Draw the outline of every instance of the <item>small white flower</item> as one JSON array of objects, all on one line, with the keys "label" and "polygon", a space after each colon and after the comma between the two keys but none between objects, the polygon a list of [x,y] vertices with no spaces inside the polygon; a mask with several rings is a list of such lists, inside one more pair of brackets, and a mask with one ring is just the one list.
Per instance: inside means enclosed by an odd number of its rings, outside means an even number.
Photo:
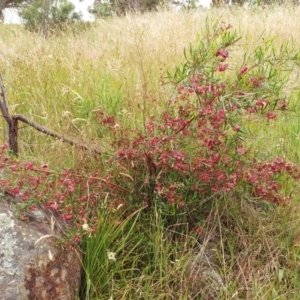
[{"label": "small white flower", "polygon": [[115,261],[116,261],[116,254],[113,252],[107,251],[108,260]]},{"label": "small white flower", "polygon": [[107,300],[113,300],[113,297],[111,295],[110,298]]},{"label": "small white flower", "polygon": [[89,225],[86,223],[85,222],[82,226],[82,229],[86,231],[90,230],[89,229]]}]

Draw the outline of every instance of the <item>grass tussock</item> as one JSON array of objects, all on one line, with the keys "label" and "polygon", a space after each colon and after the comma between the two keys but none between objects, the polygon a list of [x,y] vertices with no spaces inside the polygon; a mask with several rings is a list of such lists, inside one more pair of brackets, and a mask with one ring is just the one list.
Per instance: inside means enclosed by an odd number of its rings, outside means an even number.
[{"label": "grass tussock", "polygon": [[[162,112],[173,93],[169,85],[164,84],[166,74],[184,61],[184,50],[202,34],[207,20],[217,20],[236,29],[242,38],[230,53],[231,63],[239,66],[243,61],[244,53],[251,50],[262,41],[275,38],[275,44],[289,43],[300,49],[300,33],[298,29],[299,7],[276,7],[269,9],[254,8],[248,9],[235,7],[181,12],[166,11],[97,21],[84,31],[64,33],[58,36],[52,36],[47,40],[38,35],[27,32],[17,26],[0,25],[0,64],[5,81],[11,114],[22,114],[47,127],[91,147],[98,146],[107,150],[111,137],[102,133],[99,118],[103,111],[115,117],[131,128],[142,128],[146,117]],[[81,299],[176,299],[180,300],[201,299],[299,299],[300,288],[299,281],[300,236],[299,227],[299,192],[297,184],[287,180],[282,187],[293,194],[293,202],[282,207],[251,199],[236,199],[236,195],[229,195],[222,201],[212,203],[205,217],[197,219],[197,227],[181,222],[166,227],[158,208],[154,208],[154,214],[150,216],[142,210],[134,214],[130,212],[127,219],[118,227],[114,226],[119,220],[118,211],[111,214],[103,212],[95,238],[86,237],[83,242],[85,256]],[[248,126],[252,145],[267,157],[282,156],[295,164],[299,164],[300,128],[298,106],[297,74],[295,70],[286,91],[291,105],[288,114],[280,115],[276,123],[256,120]],[[20,158],[49,163],[54,168],[75,168],[98,169],[105,173],[105,159],[76,149],[36,132],[31,128],[24,126],[19,130]],[[5,122],[1,122],[2,141],[6,140]]]}]

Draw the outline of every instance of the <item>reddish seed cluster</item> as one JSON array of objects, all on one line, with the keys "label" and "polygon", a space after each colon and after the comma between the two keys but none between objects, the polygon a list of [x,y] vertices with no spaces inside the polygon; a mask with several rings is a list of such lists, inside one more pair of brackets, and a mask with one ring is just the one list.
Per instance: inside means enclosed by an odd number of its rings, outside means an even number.
[{"label": "reddish seed cluster", "polygon": [[215,53],[216,57],[218,57],[219,58],[221,62],[223,62],[228,58],[229,54],[228,50],[223,48],[224,49],[221,49],[217,50],[216,55]]},{"label": "reddish seed cluster", "polygon": [[264,76],[259,76],[261,77],[250,77],[248,80],[249,83],[252,87],[261,88],[263,84],[263,82],[265,78]]},{"label": "reddish seed cluster", "polygon": [[287,174],[293,178],[298,179],[300,178],[300,172],[299,168],[287,162],[281,158],[276,158],[271,162],[266,162],[254,165],[254,167],[248,170],[243,171],[245,175],[244,177],[247,181],[250,187],[252,187],[253,194],[258,198],[266,200],[273,202],[277,204],[285,204],[290,201],[290,197],[281,196],[280,191],[281,187],[276,178],[279,174]]},{"label": "reddish seed cluster", "polygon": [[243,66],[240,71],[240,76],[244,76],[248,71],[248,67],[247,66]]},{"label": "reddish seed cluster", "polygon": [[223,72],[227,70],[228,66],[228,64],[221,64],[216,67],[216,71]]}]

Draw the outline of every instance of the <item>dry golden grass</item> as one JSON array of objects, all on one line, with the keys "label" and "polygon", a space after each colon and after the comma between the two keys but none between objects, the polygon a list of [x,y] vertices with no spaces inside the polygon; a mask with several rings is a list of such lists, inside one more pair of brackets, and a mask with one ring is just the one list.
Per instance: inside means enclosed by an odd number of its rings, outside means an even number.
[{"label": "dry golden grass", "polygon": [[[263,32],[264,38],[277,37],[279,43],[292,39],[296,44],[300,42],[300,33],[297,27],[297,20],[300,8],[281,7],[271,10],[234,8],[230,10],[226,8],[185,12],[166,11],[141,15],[134,15],[108,20],[99,20],[89,29],[75,35],[68,33],[52,37],[46,41],[43,37],[27,32],[16,26],[1,25],[1,49],[0,61],[8,92],[9,103],[12,113],[22,113],[40,123],[77,140],[101,142],[97,138],[95,125],[91,120],[93,110],[103,108],[137,126],[141,126],[141,116],[150,111],[155,112],[170,96],[167,87],[159,85],[163,76],[183,61],[183,50],[196,40],[198,33],[200,37],[207,20],[217,20],[231,25],[243,38],[232,52],[234,62],[238,64],[245,51],[254,47]],[[38,135],[29,128],[20,131],[20,140],[24,150],[35,155],[34,147],[44,158],[48,156],[49,144],[58,154],[69,146],[60,147],[54,140]],[[158,100],[153,104],[148,98]]]}]

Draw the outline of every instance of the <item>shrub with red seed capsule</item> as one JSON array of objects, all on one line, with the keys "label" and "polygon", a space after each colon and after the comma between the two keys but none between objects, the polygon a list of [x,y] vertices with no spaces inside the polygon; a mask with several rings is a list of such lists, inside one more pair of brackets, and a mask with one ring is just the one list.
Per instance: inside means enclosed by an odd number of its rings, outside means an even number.
[{"label": "shrub with red seed capsule", "polygon": [[[110,150],[106,159],[94,161],[101,166],[102,172],[75,170],[52,171],[47,165],[37,166],[32,162],[21,163],[6,155],[7,144],[0,146],[0,170],[3,174],[0,179],[1,187],[12,194],[20,197],[29,208],[34,208],[33,201],[59,213],[66,222],[71,222],[78,230],[73,239],[80,242],[80,234],[91,233],[96,230],[100,210],[108,210],[117,215],[121,222],[126,216],[124,211],[137,209],[145,206],[157,208],[175,223],[179,223],[177,219],[184,216],[190,221],[190,212],[199,213],[199,203],[210,201],[231,194],[257,198],[279,204],[288,202],[289,198],[281,193],[280,176],[286,174],[294,178],[300,178],[300,169],[279,158],[266,162],[253,157],[245,134],[243,117],[249,118],[260,115],[273,120],[283,111],[287,110],[287,104],[283,97],[278,97],[283,86],[280,82],[280,75],[276,66],[280,53],[274,52],[274,59],[269,55],[266,60],[259,56],[245,62],[234,71],[235,65],[230,63],[232,59],[230,49],[238,39],[235,33],[230,31],[230,26],[214,28],[196,46],[191,46],[187,62],[177,68],[175,73],[169,80],[174,83],[174,95],[168,102],[167,108],[159,114],[145,118],[143,128],[123,129],[122,121],[102,110],[95,113],[95,117],[102,129],[111,134],[110,139]],[[197,234],[201,234],[201,229],[196,229]],[[268,74],[262,74],[264,70],[269,70]],[[117,134],[121,130],[122,134]]]}]

